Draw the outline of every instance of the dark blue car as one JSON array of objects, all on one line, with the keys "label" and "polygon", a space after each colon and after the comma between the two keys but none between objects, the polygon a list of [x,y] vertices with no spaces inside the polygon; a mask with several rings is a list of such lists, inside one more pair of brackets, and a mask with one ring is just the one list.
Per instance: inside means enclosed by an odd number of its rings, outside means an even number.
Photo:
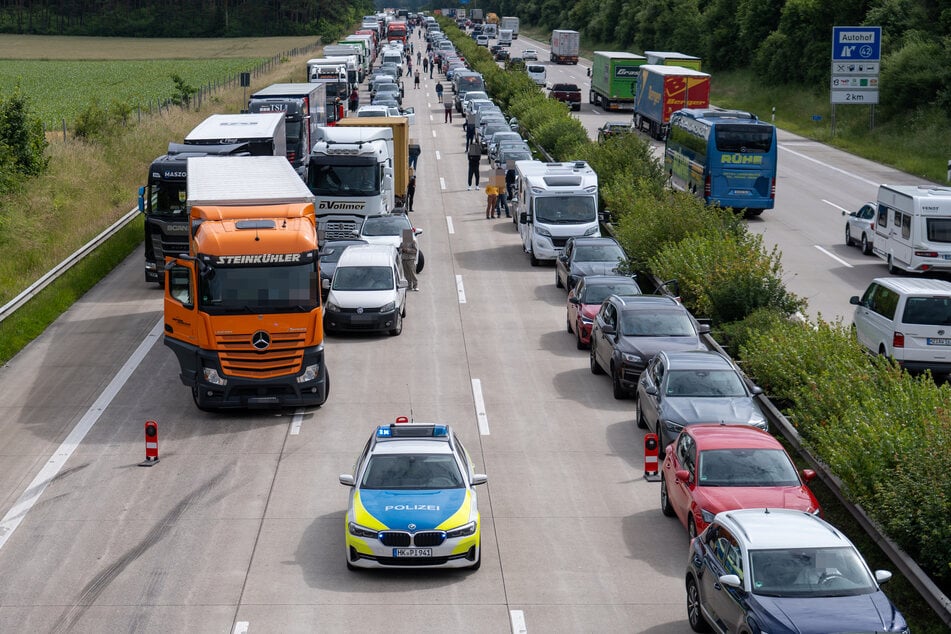
[{"label": "dark blue car", "polygon": [[892,576],[887,570],[871,571],[853,544],[837,529],[813,514],[786,509],[747,509],[719,513],[708,527],[691,542],[686,571],[687,604],[689,624],[695,632],[786,633],[805,634],[909,632],[905,619],[878,586]]}]

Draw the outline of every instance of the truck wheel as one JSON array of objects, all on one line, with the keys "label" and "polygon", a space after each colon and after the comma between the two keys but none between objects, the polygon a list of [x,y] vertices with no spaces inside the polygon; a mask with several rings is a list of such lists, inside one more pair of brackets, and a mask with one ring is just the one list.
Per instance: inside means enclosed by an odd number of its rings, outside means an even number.
[{"label": "truck wheel", "polygon": [[540,265],[540,261],[536,258],[533,252],[529,252],[531,266],[536,267]]}]

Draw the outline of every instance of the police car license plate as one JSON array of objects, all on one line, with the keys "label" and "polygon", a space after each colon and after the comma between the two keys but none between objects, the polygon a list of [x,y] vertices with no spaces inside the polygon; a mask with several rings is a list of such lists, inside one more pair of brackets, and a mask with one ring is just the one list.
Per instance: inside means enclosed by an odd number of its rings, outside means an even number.
[{"label": "police car license plate", "polygon": [[393,548],[393,556],[397,558],[405,558],[432,557],[432,548]]},{"label": "police car license plate", "polygon": [[951,338],[927,338],[927,345],[951,346]]}]

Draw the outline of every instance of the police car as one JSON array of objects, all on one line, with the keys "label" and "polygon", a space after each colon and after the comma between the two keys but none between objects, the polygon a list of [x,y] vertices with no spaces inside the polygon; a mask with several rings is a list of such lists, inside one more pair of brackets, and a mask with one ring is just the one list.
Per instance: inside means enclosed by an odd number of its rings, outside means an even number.
[{"label": "police car", "polygon": [[395,424],[379,426],[374,432],[356,463],[354,473],[339,475],[339,482],[351,488],[345,527],[346,561],[348,568],[449,567],[479,569],[481,562],[481,527],[475,486],[487,482],[487,475],[474,473],[471,459],[456,435],[448,425],[409,423],[405,417],[400,417]]}]

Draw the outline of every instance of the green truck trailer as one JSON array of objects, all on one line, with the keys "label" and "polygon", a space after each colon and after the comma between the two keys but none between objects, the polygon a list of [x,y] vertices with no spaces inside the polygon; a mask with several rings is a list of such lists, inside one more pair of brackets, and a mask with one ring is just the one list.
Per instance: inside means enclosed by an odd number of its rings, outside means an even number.
[{"label": "green truck trailer", "polygon": [[594,51],[589,103],[610,111],[623,110],[633,110],[637,90],[638,70],[640,66],[647,63],[647,57],[627,52]]},{"label": "green truck trailer", "polygon": [[656,65],[678,66],[695,70],[701,71],[702,60],[698,57],[678,52],[658,51],[645,51],[644,54],[647,58],[647,64]]}]

